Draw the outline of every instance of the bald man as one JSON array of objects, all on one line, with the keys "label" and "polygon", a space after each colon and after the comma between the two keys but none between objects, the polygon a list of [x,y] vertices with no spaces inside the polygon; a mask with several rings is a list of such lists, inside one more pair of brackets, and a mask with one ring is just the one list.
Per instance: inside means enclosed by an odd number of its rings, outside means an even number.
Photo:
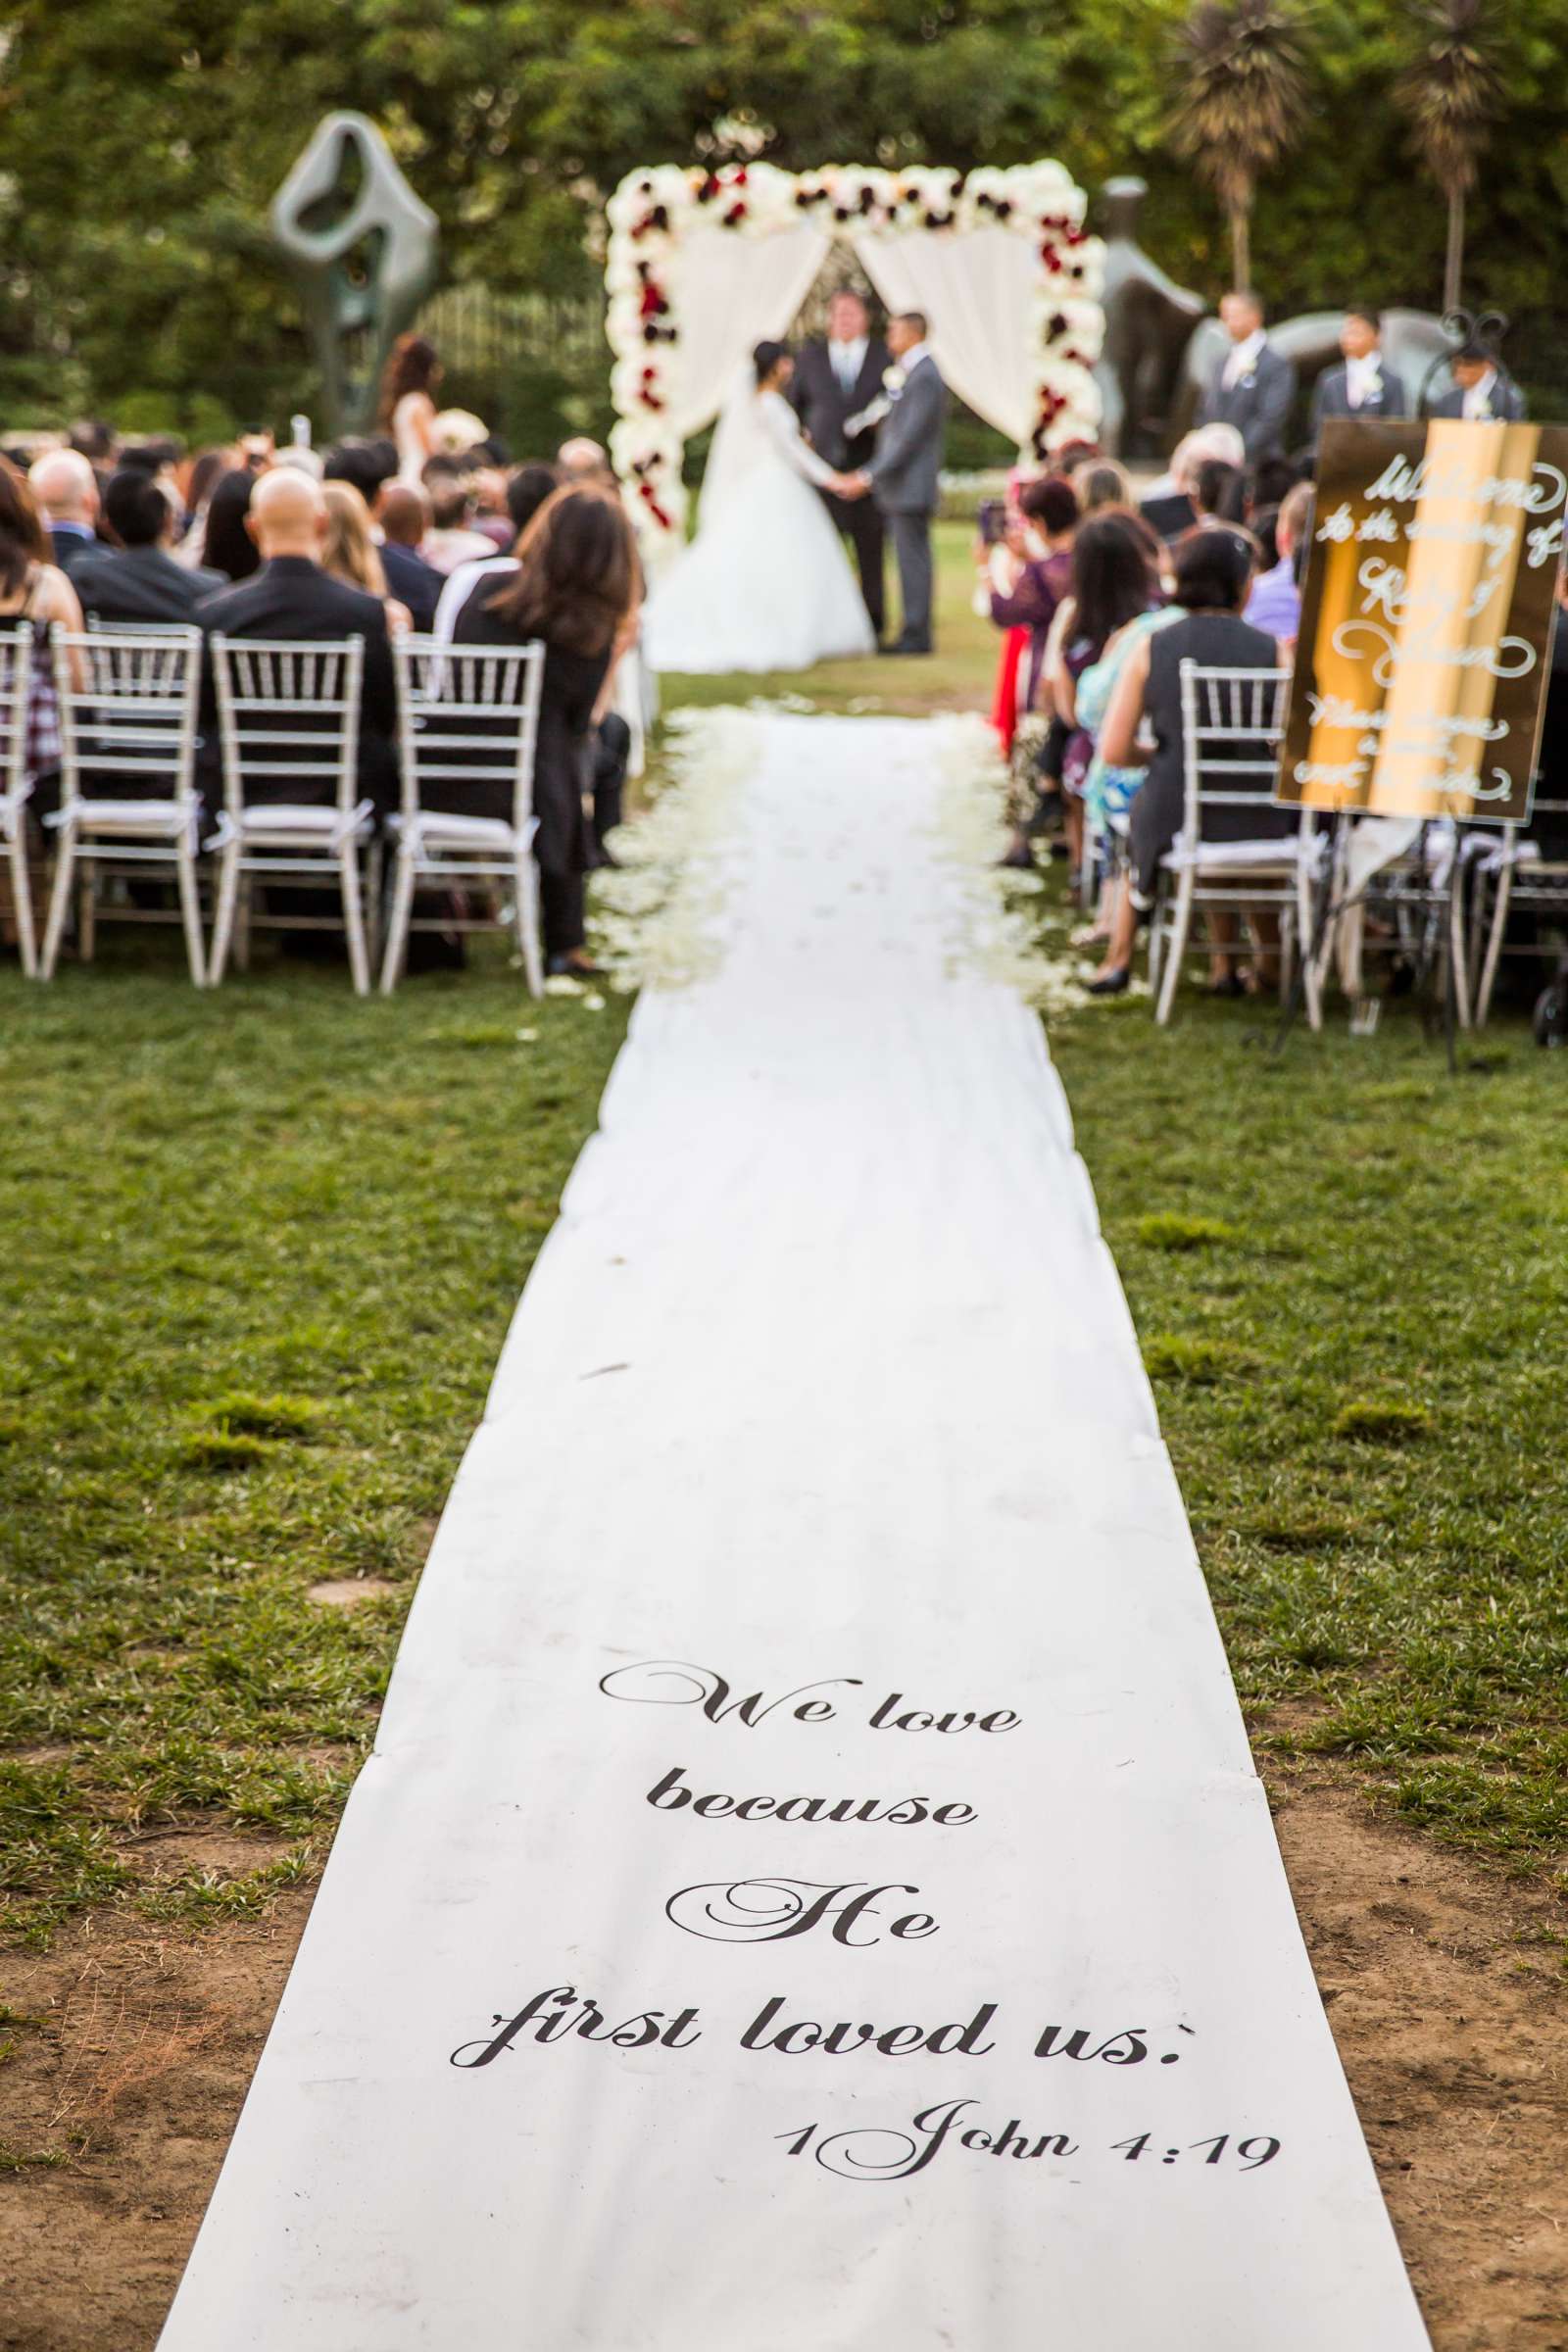
[{"label": "bald man", "polygon": [[[195,617],[207,635],[316,641],[362,637],[364,644],[359,789],[384,810],[396,802],[395,683],[384,607],[378,597],[326,576],[318,562],[329,519],[320,485],[298,468],[271,469],[257,479],[245,524],[264,561],[260,571],[199,604]],[[328,804],[334,797],[330,778],[290,776],[283,756],[275,786],[270,775],[246,778],[248,803]],[[210,662],[204,666],[202,773],[210,804],[220,796],[216,698]]]},{"label": "bald man", "polygon": [[95,552],[99,497],[97,479],[87,459],[75,451],[61,448],[39,458],[29,469],[28,482],[51,536],[53,564],[69,574],[77,564]]},{"label": "bald man", "polygon": [[563,484],[585,482],[612,483],[613,476],[605,448],[595,440],[582,436],[569,439],[560,446],[556,461],[559,477]]}]

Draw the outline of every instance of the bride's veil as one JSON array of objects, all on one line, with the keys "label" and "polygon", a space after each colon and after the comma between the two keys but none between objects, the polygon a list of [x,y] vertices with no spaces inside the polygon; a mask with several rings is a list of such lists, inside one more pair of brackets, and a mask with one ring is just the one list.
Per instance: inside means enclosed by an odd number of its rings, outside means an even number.
[{"label": "bride's veil", "polygon": [[699,510],[699,528],[711,520],[766,452],[769,443],[759,401],[756,369],[749,357],[739,367],[719,416],[703,479]]}]

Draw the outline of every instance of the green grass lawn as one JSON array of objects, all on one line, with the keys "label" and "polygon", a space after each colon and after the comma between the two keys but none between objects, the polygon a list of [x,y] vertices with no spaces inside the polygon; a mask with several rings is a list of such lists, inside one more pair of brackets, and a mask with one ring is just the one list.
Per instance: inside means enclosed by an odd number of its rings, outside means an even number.
[{"label": "green grass lawn", "polygon": [[[105,934],[102,962],[40,990],[0,971],[5,1257],[0,1263],[0,1894],[10,1932],[29,1938],[108,1898],[173,1919],[232,1915],[314,1867],[372,1728],[408,1595],[514,1307],[623,1031],[624,1005],[527,1000],[502,952],[483,948],[467,976],[416,979],[389,1004],[356,1002],[341,970],[267,963],[205,997],[185,985],[172,939]],[[1568,1289],[1564,1067],[1504,1021],[1455,1078],[1408,1013],[1354,1041],[1340,1018],[1271,1060],[1248,1005],[1190,1002],[1165,1034],[1137,1001],[1077,1013],[1052,1039],[1146,1348],[1241,1689],[1269,1742],[1318,1753],[1417,1824],[1544,1878],[1568,1858],[1568,1408],[1562,1372]],[[988,701],[996,638],[970,612],[966,534],[945,527],[942,651],[930,662],[846,663],[804,679],[704,681],[683,700],[802,692],[821,708],[972,708]],[[147,1881],[135,1839],[172,1821],[257,1831],[256,1864]],[[315,1603],[313,1585],[377,1579],[359,1606]]]}]

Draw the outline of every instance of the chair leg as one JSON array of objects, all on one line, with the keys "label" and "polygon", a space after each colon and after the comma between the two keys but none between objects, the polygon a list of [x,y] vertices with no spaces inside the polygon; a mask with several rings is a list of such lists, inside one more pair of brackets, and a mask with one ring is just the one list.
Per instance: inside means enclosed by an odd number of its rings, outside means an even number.
[{"label": "chair leg", "polygon": [[400,850],[396,862],[392,900],[387,921],[385,943],[380,975],[380,991],[390,997],[398,983],[406,956],[415,886],[415,858],[408,850]]},{"label": "chair leg", "polygon": [[366,863],[366,921],[368,960],[373,971],[380,959],[383,930],[385,878],[382,842],[379,835],[374,834],[368,845]]},{"label": "chair leg", "polygon": [[203,988],[206,979],[204,947],[194,848],[187,841],[178,850],[176,878],[184,936],[191,978],[196,987]]},{"label": "chair leg", "polygon": [[370,988],[368,961],[364,921],[358,844],[350,842],[340,854],[341,894],[353,983],[356,993],[361,996],[368,996]]},{"label": "chair leg", "polygon": [[1181,875],[1163,952],[1162,976],[1156,1006],[1156,1024],[1162,1026],[1168,1025],[1179,981],[1188,939],[1196,882],[1195,868],[1187,867]]},{"label": "chair leg", "polygon": [[9,852],[12,886],[13,907],[22,971],[26,978],[36,978],[38,960],[27,856],[26,818],[24,811],[12,821],[9,837]]},{"label": "chair leg", "polygon": [[234,907],[231,955],[235,968],[242,973],[248,973],[251,965],[252,936],[255,885],[253,876],[241,874]]},{"label": "chair leg", "polygon": [[213,934],[207,971],[209,984],[216,986],[223,979],[233,934],[240,876],[240,850],[238,841],[227,843],[221,854]]},{"label": "chair leg", "polygon": [[95,863],[90,858],[83,861],[79,887],[77,922],[77,953],[81,961],[90,963],[95,957],[98,875]]},{"label": "chair leg", "polygon": [[61,830],[57,843],[56,862],[38,977],[49,981],[54,975],[70,905],[74,871],[75,845],[74,832],[69,825]]},{"label": "chair leg", "polygon": [[531,853],[524,853],[517,860],[515,892],[516,924],[527,988],[531,997],[541,999],[544,993],[544,977],[540,931],[538,870]]},{"label": "chair leg", "polygon": [[1447,909],[1448,923],[1447,955],[1450,967],[1456,1017],[1459,1028],[1467,1032],[1472,1028],[1472,1018],[1465,915],[1466,877],[1456,852],[1453,870],[1450,879]]},{"label": "chair leg", "polygon": [[1484,1027],[1488,1019],[1506,928],[1511,897],[1512,867],[1505,861],[1496,879],[1494,894],[1492,920],[1476,999],[1474,1019],[1477,1029]]}]

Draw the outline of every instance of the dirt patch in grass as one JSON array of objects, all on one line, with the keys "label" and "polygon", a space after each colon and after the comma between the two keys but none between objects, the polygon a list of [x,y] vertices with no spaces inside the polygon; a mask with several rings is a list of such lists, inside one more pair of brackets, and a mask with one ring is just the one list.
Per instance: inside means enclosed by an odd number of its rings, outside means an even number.
[{"label": "dirt patch in grass", "polygon": [[1268,1766],[1277,1829],[1314,1968],[1389,2207],[1437,2352],[1568,2352],[1568,2199],[1562,2151],[1568,2143],[1568,1996],[1562,1906],[1399,1828],[1369,1820],[1363,1800],[1325,1770],[1279,1772]]},{"label": "dirt patch in grass", "polygon": [[[1560,2151],[1568,2140],[1568,2018],[1559,1911],[1540,1895],[1396,1827],[1369,1820],[1363,1802],[1325,1766],[1278,1773],[1270,1766],[1279,1832],[1313,1960],[1373,2155],[1438,2352],[1568,2352],[1568,2212]],[[16,2168],[0,2184],[7,2211],[9,2291],[0,2322],[0,2352],[150,2352],[170,2303],[284,1982],[311,1899],[304,1887],[284,1889],[262,1916],[171,1935],[121,1914],[95,1914],[45,1954],[0,1963],[0,2043],[13,2045],[0,2074],[0,2143]]]}]

